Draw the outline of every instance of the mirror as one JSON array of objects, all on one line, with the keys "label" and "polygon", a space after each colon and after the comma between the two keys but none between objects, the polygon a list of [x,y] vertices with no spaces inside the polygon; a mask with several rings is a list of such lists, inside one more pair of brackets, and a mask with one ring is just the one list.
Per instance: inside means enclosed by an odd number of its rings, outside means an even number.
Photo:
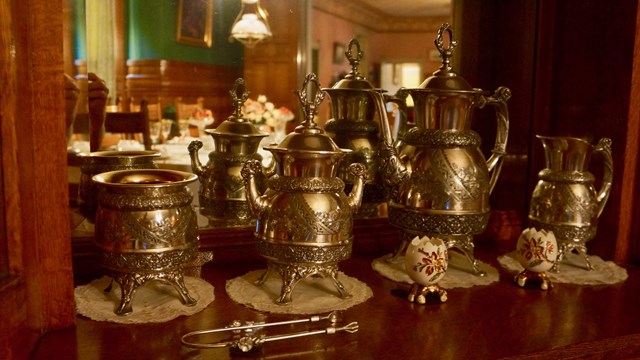
[{"label": "mirror", "polygon": [[[352,37],[358,38],[366,55],[360,68],[374,84],[380,86],[387,64],[418,63],[418,78],[423,79],[437,69],[440,60],[430,60],[428,53],[438,27],[442,22],[451,21],[451,0],[422,0],[403,2],[405,8],[397,9],[397,1],[387,0],[343,2],[339,0],[262,0],[262,6],[268,11],[274,38],[251,49],[244,49],[240,43],[228,41],[229,29],[240,8],[240,1],[212,0],[212,43],[192,41],[203,33],[197,31],[188,36],[188,43],[178,31],[178,10],[187,0],[178,1],[66,0],[67,7],[76,11],[71,23],[75,40],[66,51],[75,65],[67,69],[78,71],[84,63],[89,71],[98,73],[109,85],[111,95],[109,103],[116,104],[124,95],[136,98],[151,93],[166,97],[159,117],[169,116],[177,112],[175,98],[204,98],[203,106],[211,110],[216,125],[232,113],[228,93],[237,77],[245,77],[252,97],[265,93],[275,105],[298,109],[297,101],[290,93],[297,88],[288,85],[279,74],[292,64],[297,67],[298,76],[312,70],[316,71],[323,86],[329,87],[349,71],[351,67],[341,54]],[[319,115],[321,124],[331,116],[327,98]],[[430,17],[414,17],[425,6],[429,8]],[[306,29],[295,34],[298,24],[307,24]],[[200,224],[205,228],[209,225],[205,217]],[[195,183],[193,190],[197,195],[199,184]],[[202,149],[205,164],[207,151]],[[362,6],[358,11],[353,11],[354,6]],[[164,85],[168,90],[156,91]],[[86,9],[86,18],[80,13]],[[328,27],[337,31],[326,31]],[[288,55],[279,60],[281,54]]]}]

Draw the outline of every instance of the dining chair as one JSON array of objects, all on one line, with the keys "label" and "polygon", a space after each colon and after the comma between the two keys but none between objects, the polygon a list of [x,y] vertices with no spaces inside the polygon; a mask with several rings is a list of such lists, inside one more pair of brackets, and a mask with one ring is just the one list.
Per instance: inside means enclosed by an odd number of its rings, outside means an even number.
[{"label": "dining chair", "polygon": [[204,97],[199,97],[191,99],[187,99],[183,97],[178,97],[175,99],[176,115],[177,120],[187,119],[191,118],[193,113],[197,110],[201,110],[204,109]]},{"label": "dining chair", "polygon": [[140,112],[143,100],[148,114],[149,121],[160,121],[163,117],[163,98],[156,96],[145,96],[143,97],[130,97],[128,100],[128,107],[129,111],[136,112]]},{"label": "dining chair", "polygon": [[107,112],[106,114],[104,127],[105,132],[124,134],[127,138],[132,139],[134,138],[134,134],[141,133],[145,150],[152,150],[152,142],[150,134],[149,119],[149,114],[146,99],[142,99],[137,107],[137,111],[119,112]]}]

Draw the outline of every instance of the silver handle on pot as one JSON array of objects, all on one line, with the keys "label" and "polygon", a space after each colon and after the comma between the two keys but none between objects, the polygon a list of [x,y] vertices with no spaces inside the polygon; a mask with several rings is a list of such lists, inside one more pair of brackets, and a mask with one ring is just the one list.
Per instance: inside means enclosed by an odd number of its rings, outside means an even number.
[{"label": "silver handle on pot", "polygon": [[480,107],[486,105],[490,105],[494,107],[496,114],[497,128],[494,148],[491,150],[492,154],[487,161],[487,166],[491,174],[489,181],[489,192],[491,193],[496,183],[502,167],[504,154],[506,156],[506,147],[508,138],[509,116],[507,102],[511,96],[511,91],[506,87],[499,87],[491,97],[482,97],[483,102]]},{"label": "silver handle on pot", "polygon": [[613,162],[611,145],[612,141],[609,137],[600,139],[595,148],[595,153],[601,153],[604,157],[604,173],[601,187],[597,195],[598,209],[597,216],[600,216],[611,192],[613,176]]}]

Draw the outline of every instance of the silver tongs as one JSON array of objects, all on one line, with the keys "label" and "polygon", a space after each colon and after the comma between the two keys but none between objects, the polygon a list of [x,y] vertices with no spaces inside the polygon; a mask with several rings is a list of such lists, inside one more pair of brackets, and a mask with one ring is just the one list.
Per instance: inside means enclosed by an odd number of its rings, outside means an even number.
[{"label": "silver tongs", "polygon": [[[243,322],[236,320],[224,328],[196,331],[190,332],[182,336],[181,342],[184,346],[201,349],[218,348],[226,347],[243,352],[247,352],[258,347],[267,342],[282,340],[314,335],[327,334],[333,334],[343,331],[350,333],[354,333],[358,331],[359,326],[357,322],[352,322],[344,326],[335,326],[339,319],[339,314],[336,312],[332,312],[324,316],[316,315],[308,318],[277,322],[269,323],[260,322],[256,323],[251,321]],[[318,322],[323,320],[327,320],[331,323],[328,327],[321,329],[291,333],[276,335],[264,335],[261,330],[266,327],[285,325],[309,322]],[[214,343],[191,342],[188,339],[206,334],[231,331],[234,335],[234,338]]]}]

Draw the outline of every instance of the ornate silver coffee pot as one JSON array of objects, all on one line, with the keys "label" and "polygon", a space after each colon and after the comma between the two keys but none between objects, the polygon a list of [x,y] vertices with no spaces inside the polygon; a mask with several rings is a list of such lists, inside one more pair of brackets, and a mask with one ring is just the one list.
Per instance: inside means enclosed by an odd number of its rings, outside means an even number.
[{"label": "ornate silver coffee pot", "polygon": [[[417,88],[406,90],[414,101],[414,118],[416,126],[407,131],[399,149],[395,146],[387,119],[382,95],[374,91],[369,92],[375,98],[382,125],[383,143],[380,151],[382,175],[392,191],[389,207],[389,222],[402,230],[402,244],[393,259],[402,254],[408,242],[416,236],[436,236],[444,240],[448,248],[456,247],[468,257],[476,274],[483,275],[473,254],[473,235],[483,232],[488,222],[489,214],[489,196],[498,178],[506,148],[509,121],[507,107],[510,91],[504,87],[498,88],[492,96],[485,96],[481,89],[473,88],[451,68],[451,57],[457,43],[448,24],[443,24],[439,30],[435,44],[442,57],[442,66]],[[491,157],[487,161],[479,148],[481,139],[477,133],[470,129],[473,111],[486,105],[495,107],[497,122],[497,134]],[[448,47],[445,47],[443,36],[445,32],[449,35]]]},{"label": "ornate silver coffee pot", "polygon": [[[546,167],[538,173],[539,180],[533,192],[529,212],[529,224],[533,227],[553,232],[558,242],[558,257],[552,270],[558,272],[559,264],[566,252],[577,250],[584,258],[588,269],[592,269],[587,253],[586,243],[596,235],[597,223],[610,194],[613,175],[613,162],[610,138],[603,138],[594,146],[587,141],[579,138],[563,137],[537,136],[541,141],[544,148]],[[604,160],[604,172],[600,190],[596,192],[593,174],[588,171],[591,156],[596,153],[602,155]]]},{"label": "ornate silver coffee pot", "polygon": [[278,145],[264,147],[273,154],[277,173],[268,179],[268,189],[264,192],[259,190],[256,175],[263,171],[259,160],[249,160],[241,172],[245,182],[249,207],[257,219],[256,232],[258,253],[268,260],[267,270],[258,281],[258,285],[262,284],[273,271],[277,272],[282,278],[281,294],[276,302],[280,304],[290,303],[293,288],[302,279],[315,275],[331,277],[342,298],[351,296],[337,278],[339,262],[350,257],[352,249],[352,236],[353,216],[361,202],[367,171],[363,164],[352,164],[350,168],[355,181],[349,196],[344,193],[344,182],[335,175],[341,160],[349,151],[338,147],[313,120],[324,97],[315,74],[308,74],[298,96],[304,112],[304,121]]},{"label": "ornate silver coffee pot", "polygon": [[[188,148],[191,159],[192,170],[198,177],[201,185],[199,200],[201,214],[209,218],[210,223],[225,225],[249,225],[254,219],[247,206],[245,189],[240,170],[247,161],[252,160],[262,161],[262,156],[257,152],[261,140],[269,134],[258,130],[249,120],[242,118],[242,107],[249,95],[243,79],[239,78],[235,82],[230,95],[235,108],[234,113],[230,116],[215,129],[208,129],[204,131],[213,137],[214,150],[209,153],[209,163],[204,167],[199,160],[198,151],[204,144],[199,140],[195,140],[190,143]],[[265,178],[274,172],[274,166],[264,169],[260,174],[256,174],[256,183],[261,192],[265,189]]]},{"label": "ornate silver coffee pot", "polygon": [[[344,157],[337,174],[346,184],[345,190],[349,191],[353,184],[354,180],[348,169],[351,163],[357,162],[365,165],[368,173],[368,179],[365,186],[361,209],[357,217],[373,217],[377,214],[379,205],[386,204],[384,184],[379,170],[380,162],[378,151],[380,142],[379,135],[379,124],[376,118],[376,107],[368,93],[375,88],[357,69],[363,56],[358,39],[352,39],[345,54],[352,68],[348,74],[331,88],[322,89],[330,96],[331,102],[332,118],[325,124],[324,129],[340,148],[353,150]],[[386,101],[393,101],[399,104],[402,110],[405,110],[404,102],[385,96]]]}]

